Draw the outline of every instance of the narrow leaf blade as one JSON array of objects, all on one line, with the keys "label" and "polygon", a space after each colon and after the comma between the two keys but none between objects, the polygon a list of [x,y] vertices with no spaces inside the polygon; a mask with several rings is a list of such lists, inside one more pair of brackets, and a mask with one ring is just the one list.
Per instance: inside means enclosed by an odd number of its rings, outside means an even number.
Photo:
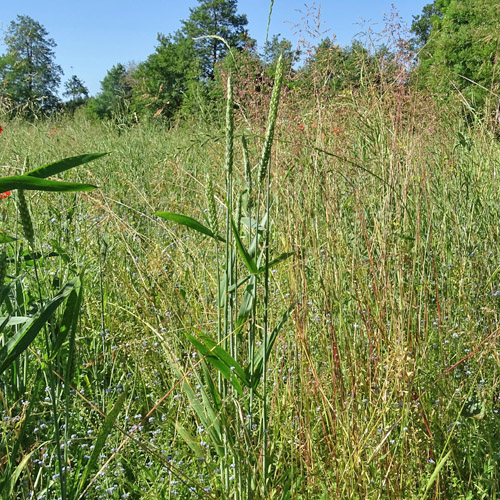
[{"label": "narrow leaf blade", "polygon": [[5,344],[0,350],[0,376],[18,356],[27,349],[34,340],[39,332],[50,318],[53,313],[72,291],[75,283],[72,281],[65,285],[65,286],[42,310],[39,315],[26,324],[24,328],[20,330],[10,337]]},{"label": "narrow leaf blade", "polygon": [[27,176],[23,175],[24,176],[8,176],[0,178],[0,192],[4,192],[16,189],[33,190],[43,191],[62,192],[89,191],[95,189],[96,186],[88,184],[76,183],[50,180]]},{"label": "narrow leaf blade", "polygon": [[235,238],[237,248],[240,255],[245,265],[249,271],[253,274],[258,274],[259,270],[254,260],[250,256],[248,252],[245,248],[242,242],[235,224],[235,223],[233,218],[231,214],[231,225],[233,230],[233,234]]},{"label": "narrow leaf blade", "polygon": [[54,175],[56,175],[67,170],[92,161],[107,155],[109,153],[93,153],[89,154],[85,154],[66,158],[39,167],[26,173],[25,175],[40,178],[45,178]]},{"label": "narrow leaf blade", "polygon": [[106,417],[98,436],[94,444],[94,448],[80,479],[78,492],[82,490],[85,483],[90,472],[94,468],[98,461],[99,456],[102,449],[106,443],[107,437],[113,426],[118,416],[127,395],[127,392],[122,392],[115,404]]},{"label": "narrow leaf blade", "polygon": [[195,230],[203,234],[211,237],[220,241],[226,241],[219,236],[214,234],[211,230],[202,224],[191,217],[180,214],[169,212],[160,211],[155,213],[155,215],[163,219],[180,224]]}]

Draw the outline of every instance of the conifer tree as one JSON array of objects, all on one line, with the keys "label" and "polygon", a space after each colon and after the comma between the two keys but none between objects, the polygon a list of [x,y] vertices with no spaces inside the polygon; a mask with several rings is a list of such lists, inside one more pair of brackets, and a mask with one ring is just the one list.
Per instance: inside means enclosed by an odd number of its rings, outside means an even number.
[{"label": "conifer tree", "polygon": [[194,46],[200,60],[202,73],[205,78],[214,80],[214,69],[217,62],[224,58],[228,50],[227,46],[221,39],[225,40],[231,48],[242,49],[249,41],[246,31],[246,27],[248,23],[246,15],[237,14],[237,0],[199,0],[200,6],[190,9],[190,16],[188,20],[183,22],[182,32],[185,36],[194,40]]},{"label": "conifer tree", "polygon": [[54,49],[57,45],[52,38],[48,38],[48,33],[43,26],[28,16],[17,16],[17,20],[11,22],[7,30],[4,40],[7,50],[5,54],[0,57],[0,91],[3,97],[31,112],[46,111],[52,110],[58,104],[57,90],[61,80],[62,70],[55,62]]}]

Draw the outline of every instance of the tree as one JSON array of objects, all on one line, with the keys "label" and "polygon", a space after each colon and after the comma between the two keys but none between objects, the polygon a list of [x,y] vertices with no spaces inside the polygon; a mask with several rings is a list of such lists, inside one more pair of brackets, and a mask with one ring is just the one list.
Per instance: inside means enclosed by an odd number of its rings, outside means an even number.
[{"label": "tree", "polygon": [[72,76],[64,85],[65,91],[63,94],[64,97],[69,97],[72,101],[83,100],[88,99],[89,95],[88,89],[85,85],[76,75],[72,75]]},{"label": "tree", "polygon": [[361,41],[354,39],[351,44],[342,48],[332,39],[327,37],[320,42],[306,61],[302,73],[302,85],[306,87],[314,86],[319,92],[323,93],[329,89],[335,91],[361,87],[367,83],[378,83],[379,77],[377,69],[377,57],[381,55],[384,49],[380,48],[373,54],[365,47]]},{"label": "tree", "polygon": [[[237,15],[237,0],[199,0],[200,6],[190,9],[190,16],[188,20],[183,22],[182,32],[185,36],[194,40],[194,47],[200,60],[202,75],[209,80],[214,80],[214,70],[216,63],[226,55],[228,48],[221,38],[225,40],[231,48],[243,49],[249,41],[245,28],[248,23],[246,15]],[[196,38],[209,36],[207,38]]]},{"label": "tree", "polygon": [[[425,46],[420,50],[417,75],[423,85],[443,94],[459,91],[472,108],[481,109],[489,97],[497,94],[500,87],[500,72],[498,66],[500,54],[500,0],[435,0],[434,4],[427,6],[427,11],[436,13],[430,17],[431,26]],[[412,28],[417,34],[417,24]],[[423,41],[426,36],[424,31]]]},{"label": "tree", "polygon": [[422,14],[418,16],[413,16],[413,20],[410,31],[415,35],[412,41],[415,48],[420,49],[428,42],[432,28],[434,15],[442,19],[442,14],[435,2],[434,3],[425,5],[422,10]]},{"label": "tree", "polygon": [[286,64],[286,72],[289,72],[294,63],[298,62],[300,58],[300,51],[296,50],[293,50],[291,42],[285,38],[280,39],[280,34],[273,36],[271,40],[267,40],[263,47],[262,59],[268,69],[273,71],[281,54]]},{"label": "tree", "polygon": [[69,80],[65,82],[64,86],[65,90],[62,96],[70,99],[64,104],[66,109],[72,113],[74,113],[77,108],[83,105],[88,101],[89,97],[89,93],[87,88],[83,82],[74,74]]},{"label": "tree", "polygon": [[181,106],[190,88],[196,81],[200,74],[199,62],[194,47],[193,41],[177,33],[174,37],[158,34],[158,44],[154,53],[149,56],[146,61],[138,65],[137,70],[134,74],[135,85],[133,89],[133,109],[142,115],[146,111],[156,116],[160,115],[168,117],[172,117]]},{"label": "tree", "polygon": [[89,100],[89,109],[91,113],[95,114],[100,118],[122,117],[126,115],[128,110],[132,93],[133,82],[132,79],[133,69],[127,69],[123,64],[119,63],[111,68],[107,73],[101,83],[101,92],[93,99]]},{"label": "tree", "polygon": [[4,41],[8,51],[0,57],[0,79],[3,84],[1,89],[2,97],[7,98],[17,105],[34,112],[52,110],[58,102],[57,91],[63,71],[55,62],[54,48],[56,45],[53,39],[48,38],[48,33],[43,26],[28,16],[17,16],[17,20],[11,22],[5,36]]}]

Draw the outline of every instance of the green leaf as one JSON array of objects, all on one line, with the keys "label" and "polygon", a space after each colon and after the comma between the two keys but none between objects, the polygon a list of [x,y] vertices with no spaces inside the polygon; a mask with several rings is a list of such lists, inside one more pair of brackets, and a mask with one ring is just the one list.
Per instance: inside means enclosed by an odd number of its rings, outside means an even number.
[{"label": "green leaf", "polygon": [[[183,378],[182,389],[187,395],[191,407],[194,411],[207,432],[213,446],[216,452],[220,457],[224,456],[225,452],[223,444],[223,434],[221,422],[221,414],[220,409],[222,404],[219,396],[211,402],[203,385],[200,380],[200,390],[203,400],[202,404],[190,384],[188,379],[184,377],[178,367],[173,362],[172,366],[174,371],[179,378]],[[209,386],[217,393],[217,391],[206,366],[206,363],[203,363],[205,373],[205,377]],[[211,405],[215,403],[215,408]]]},{"label": "green leaf", "polygon": [[63,192],[90,191],[97,187],[89,184],[76,183],[48,180],[24,175],[22,176],[9,176],[0,178],[0,192],[4,192],[16,189]]},{"label": "green leaf", "polygon": [[249,382],[245,373],[241,366],[237,362],[234,358],[210,337],[206,335],[200,335],[199,337],[210,350],[214,354],[222,361],[231,369],[235,372],[245,385],[249,386]]},{"label": "green leaf", "polygon": [[66,302],[65,308],[60,323],[56,326],[55,335],[55,341],[52,347],[51,357],[55,356],[68,336],[69,332],[75,333],[82,303],[82,289],[80,279],[75,280],[74,288],[71,292]]},{"label": "green leaf", "polygon": [[25,175],[40,178],[44,178],[61,173],[62,172],[78,166],[92,161],[108,154],[109,153],[91,153],[67,158],[48,164],[39,167],[26,173]]},{"label": "green leaf", "polygon": [[238,289],[238,288],[249,280],[254,275],[249,274],[240,280],[235,284],[232,284],[228,289],[229,292],[233,292]]},{"label": "green leaf", "polygon": [[265,231],[265,227],[262,225],[258,224],[256,220],[252,218],[244,217],[241,218],[241,223],[245,225],[248,229],[253,230],[257,229],[261,234]]},{"label": "green leaf", "polygon": [[[283,261],[294,255],[294,253],[292,252],[288,252],[286,253],[280,254],[279,256],[271,261],[267,264],[267,268],[271,268]],[[266,265],[263,266],[259,268],[259,273],[263,273],[266,269]]]},{"label": "green leaf", "polygon": [[238,233],[234,220],[231,213],[231,225],[233,230],[233,234],[235,238],[237,248],[240,255],[245,265],[249,271],[253,274],[258,274],[259,270],[254,260],[250,256],[243,244]]},{"label": "green leaf", "polygon": [[254,275],[250,275],[252,276],[251,281],[247,286],[239,310],[235,329],[237,332],[240,328],[247,320],[250,316],[256,299],[255,292],[255,281],[256,279]]},{"label": "green leaf", "polygon": [[12,317],[0,317],[0,323],[2,323],[2,326],[11,326],[25,323],[31,320],[32,319],[31,317],[19,316],[14,316]]},{"label": "green leaf", "polygon": [[[35,447],[31,452],[24,456],[20,463],[17,465],[20,447],[26,442],[26,435],[29,431],[29,429],[33,429],[32,420],[36,411],[33,404],[27,406],[24,417],[17,425],[14,441],[10,443],[11,446],[7,457],[8,461],[5,463],[2,471],[3,475],[0,479],[0,494],[2,498],[15,498],[13,491],[21,472],[26,464],[26,458],[29,458],[34,451],[47,446],[49,442],[42,443]],[[35,373],[35,377],[32,388],[27,397],[30,401],[37,401],[41,390],[43,379],[40,368]]]},{"label": "green leaf", "polygon": [[[233,384],[233,377],[229,366],[228,366],[211,352],[210,349],[201,342],[195,337],[191,335],[186,333],[187,337],[195,349],[197,349],[206,360],[211,364],[229,381]],[[238,391],[242,397],[243,395],[241,387],[238,382],[235,387]]]},{"label": "green leaf", "polygon": [[196,457],[200,458],[204,458],[204,454],[198,440],[193,437],[191,433],[189,433],[177,420],[174,425],[175,425],[176,430],[181,437],[191,450],[192,450]]},{"label": "green leaf", "polygon": [[426,497],[428,491],[432,485],[436,480],[438,477],[440,471],[445,464],[448,458],[451,453],[451,449],[445,456],[440,459],[427,483],[424,493],[422,497],[422,500]]},{"label": "green leaf", "polygon": [[67,297],[72,291],[74,287],[74,280],[67,283],[59,293],[49,302],[44,306],[39,315],[33,318],[24,327],[9,338],[5,344],[0,350],[0,376],[9,366],[21,353],[25,351],[34,340],[39,332],[49,320],[52,315],[59,306]]},{"label": "green leaf", "polygon": [[[210,394],[212,402],[215,406],[215,415],[219,414],[222,407],[222,400],[215,382],[212,377],[209,371],[207,363],[204,361],[202,361],[202,368],[203,372],[204,380],[206,384],[206,391],[203,385],[200,386],[203,398],[208,401],[208,394]],[[208,406],[211,405],[208,403],[204,403]]]},{"label": "green leaf", "polygon": [[263,360],[264,355],[266,356],[266,360],[268,360],[271,354],[272,349],[278,334],[284,324],[295,306],[295,302],[286,310],[279,322],[272,331],[268,338],[267,345],[267,350],[264,354],[264,343],[262,343],[254,356],[254,369],[253,373],[250,373],[250,363],[245,371],[248,375],[254,388],[257,386],[262,374]]},{"label": "green leaf", "polygon": [[203,234],[223,242],[225,241],[221,236],[216,235],[208,228],[199,222],[192,218],[184,215],[170,212],[156,212],[155,215],[160,217],[166,220],[173,222],[186,226],[199,232]]},{"label": "green leaf", "polygon": [[31,451],[24,456],[19,464],[16,468],[13,473],[6,477],[6,483],[2,485],[2,489],[6,487],[7,495],[3,498],[15,498],[14,494],[13,496],[15,486],[23,470],[26,466],[32,455],[47,443],[43,443],[36,447]]},{"label": "green leaf", "polygon": [[85,484],[87,477],[98,461],[100,453],[108,438],[107,437],[113,426],[120,412],[126,397],[128,393],[122,392],[116,403],[106,417],[98,436],[94,444],[94,448],[81,477],[77,494],[82,490]]},{"label": "green leaf", "polygon": [[208,336],[201,335],[199,339],[187,333],[186,336],[192,344],[208,362],[214,366],[233,386],[240,395],[243,396],[241,385],[235,375],[235,373],[239,376],[245,385],[250,385],[246,375],[240,365],[221,347]]},{"label": "green leaf", "polygon": [[221,278],[219,282],[217,299],[217,303],[219,308],[223,308],[225,306],[227,295],[226,290],[227,292],[227,276],[225,273]]},{"label": "green leaf", "polygon": [[0,235],[0,244],[4,243],[8,243],[13,242],[17,240],[17,238],[10,236],[5,233],[1,234]]}]

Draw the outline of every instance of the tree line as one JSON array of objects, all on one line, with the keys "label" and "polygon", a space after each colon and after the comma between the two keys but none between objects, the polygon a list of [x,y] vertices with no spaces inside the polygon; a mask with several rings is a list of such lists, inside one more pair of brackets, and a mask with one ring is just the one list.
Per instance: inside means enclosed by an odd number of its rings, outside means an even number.
[{"label": "tree line", "polygon": [[181,21],[181,28],[172,35],[159,34],[154,52],[144,61],[136,65],[115,64],[102,80],[99,94],[91,98],[83,81],[75,74],[64,83],[63,102],[57,95],[64,71],[55,61],[55,43],[43,26],[28,16],[19,16],[10,23],[4,38],[6,52],[0,56],[0,101],[2,109],[25,114],[45,114],[61,109],[72,112],[81,107],[98,118],[160,116],[169,119],[198,103],[215,101],[220,89],[220,73],[243,64],[252,68],[252,76],[257,85],[272,71],[279,54],[284,53],[289,70],[303,86],[307,87],[313,72],[322,74],[322,85],[335,92],[356,85],[371,72],[375,78],[380,78],[380,68],[396,68],[402,51],[410,55],[404,78],[405,83],[417,85],[441,96],[459,93],[471,110],[481,110],[488,106],[499,116],[500,73],[498,66],[500,51],[500,0],[435,0],[424,7],[420,15],[414,16],[411,28],[412,37],[397,48],[399,54],[386,45],[370,48],[356,40],[343,49],[327,37],[301,57],[288,40],[275,35],[259,52],[255,40],[249,36],[247,15],[238,13],[237,0],[198,0],[199,6],[190,9],[189,19]]}]

